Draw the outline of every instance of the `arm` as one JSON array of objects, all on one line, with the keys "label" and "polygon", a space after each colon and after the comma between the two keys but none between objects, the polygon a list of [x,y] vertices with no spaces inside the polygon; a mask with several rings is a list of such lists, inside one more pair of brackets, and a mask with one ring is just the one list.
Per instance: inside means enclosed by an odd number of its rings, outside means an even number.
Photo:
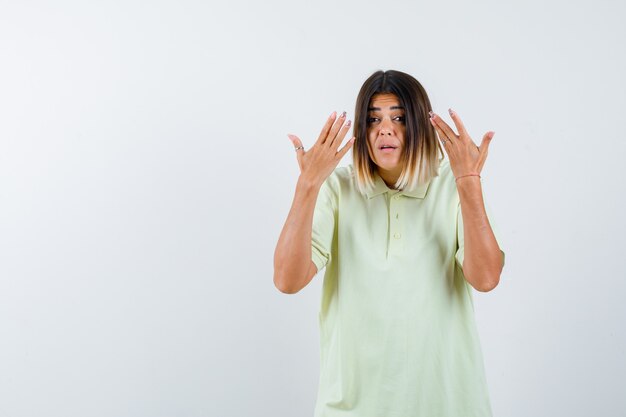
[{"label": "arm", "polygon": [[290,294],[296,293],[308,284],[317,272],[317,266],[313,263],[312,254],[312,244],[313,222],[318,195],[324,182],[333,171],[341,159],[348,151],[354,142],[354,137],[340,149],[338,149],[350,127],[351,122],[345,120],[345,112],[337,118],[334,111],[328,119],[317,140],[310,150],[305,152],[299,138],[294,135],[289,135],[290,139],[296,148],[297,158],[301,173],[297,183],[294,199],[289,213],[280,235],[274,254],[274,285],[282,292]]},{"label": "arm", "polygon": [[320,186],[305,180],[301,177],[298,181],[294,198],[291,208],[279,238],[274,255],[274,284],[283,293],[292,294],[298,292],[310,282],[317,272],[317,268],[311,259],[311,240],[313,215]]},{"label": "arm", "polygon": [[476,290],[486,292],[496,287],[499,281],[504,259],[489,223],[484,205],[482,190],[479,176],[487,156],[489,145],[495,133],[487,132],[483,137],[480,147],[475,144],[469,135],[457,113],[449,109],[450,114],[459,132],[458,136],[438,115],[431,111],[431,123],[435,129],[450,160],[450,165],[456,180],[456,184],[460,200],[463,223],[463,229],[465,245],[463,263],[462,268],[466,279]]},{"label": "arm", "polygon": [[457,182],[457,188],[461,203],[461,210],[463,218],[464,249],[463,270],[466,279],[476,290],[484,292],[490,291],[498,285],[503,265],[503,256],[488,220],[484,205],[481,183],[479,177],[473,176],[460,178]]}]

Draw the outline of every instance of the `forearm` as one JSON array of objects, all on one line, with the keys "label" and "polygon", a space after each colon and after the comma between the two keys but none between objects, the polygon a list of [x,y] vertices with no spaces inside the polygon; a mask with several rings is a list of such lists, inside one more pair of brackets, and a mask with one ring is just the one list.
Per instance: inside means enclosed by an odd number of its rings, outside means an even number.
[{"label": "forearm", "polygon": [[457,189],[459,194],[463,219],[464,249],[463,271],[466,279],[474,288],[480,291],[489,291],[497,286],[503,266],[503,257],[487,216],[484,204],[482,189],[479,177],[463,177],[457,181]]},{"label": "forearm", "polygon": [[294,292],[306,285],[307,273],[311,263],[311,244],[313,216],[317,199],[321,185],[304,179],[300,177],[297,184],[293,203],[282,230],[274,254],[274,285],[283,292]]}]

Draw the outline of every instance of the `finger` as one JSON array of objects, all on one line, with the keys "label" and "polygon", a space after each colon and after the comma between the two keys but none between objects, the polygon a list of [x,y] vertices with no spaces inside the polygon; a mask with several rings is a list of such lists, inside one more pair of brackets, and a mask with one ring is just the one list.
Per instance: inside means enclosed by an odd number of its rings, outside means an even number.
[{"label": "finger", "polygon": [[454,144],[454,140],[458,139],[456,134],[445,121],[442,120],[440,116],[435,113],[434,112],[431,118],[435,123],[440,130],[443,131],[444,135],[447,139],[451,139],[453,140],[452,144]]},{"label": "finger", "polygon": [[450,146],[453,144],[452,143],[445,135],[437,125],[432,118],[430,120],[432,124],[437,132],[437,135],[442,145],[446,151],[447,154],[448,152],[446,146]]},{"label": "finger", "polygon": [[481,171],[484,164],[486,160],[488,153],[488,148],[495,133],[496,132],[488,132],[483,136],[479,150],[480,154],[479,167],[479,171]]},{"label": "finger", "polygon": [[466,130],[462,121],[457,113],[450,108],[448,111],[459,133],[459,136],[469,136]]},{"label": "finger", "polygon": [[[289,134],[287,135],[293,144],[296,149],[296,151],[298,153],[304,153],[304,151],[303,146],[301,141],[297,136],[292,134]],[[296,148],[301,148],[299,149]]]},{"label": "finger", "polygon": [[324,126],[321,131],[317,141],[315,142],[322,144],[325,140],[336,118],[336,111],[333,111],[328,118]]},{"label": "finger", "polygon": [[329,146],[336,148],[338,148],[341,144],[342,143],[344,138],[349,130],[352,122],[349,119],[341,128],[335,138],[331,141],[330,140]]},{"label": "finger", "polygon": [[340,130],[344,124],[344,123],[346,119],[346,112],[344,111],[337,119],[330,130],[325,140],[323,143],[328,146],[331,146],[332,143]]},{"label": "finger", "polygon": [[481,152],[487,152],[492,139],[495,134],[495,132],[488,132],[483,136],[479,150]]},{"label": "finger", "polygon": [[302,170],[302,158],[305,152],[301,141],[298,137],[294,135],[288,134],[289,139],[291,140],[293,144],[296,149],[296,156],[298,164],[301,170]]},{"label": "finger", "polygon": [[354,143],[356,138],[354,137],[352,137],[337,153],[338,158],[341,159],[352,147]]}]

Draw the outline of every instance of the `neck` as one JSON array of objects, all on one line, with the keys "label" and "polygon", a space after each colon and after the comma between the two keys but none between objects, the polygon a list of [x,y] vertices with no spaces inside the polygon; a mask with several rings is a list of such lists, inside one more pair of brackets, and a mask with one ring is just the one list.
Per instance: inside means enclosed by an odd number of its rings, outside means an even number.
[{"label": "neck", "polygon": [[395,185],[401,173],[383,169],[379,167],[378,169],[378,173],[383,180],[389,188],[394,189],[395,189]]}]

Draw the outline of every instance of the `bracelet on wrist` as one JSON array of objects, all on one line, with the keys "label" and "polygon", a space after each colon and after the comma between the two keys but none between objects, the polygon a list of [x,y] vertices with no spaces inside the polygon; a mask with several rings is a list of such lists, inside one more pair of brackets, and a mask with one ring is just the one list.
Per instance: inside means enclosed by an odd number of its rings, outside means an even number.
[{"label": "bracelet on wrist", "polygon": [[477,176],[481,179],[480,174],[476,173],[469,173],[471,174],[467,174],[459,176],[455,178],[455,181],[458,181],[458,179],[471,176]]}]

